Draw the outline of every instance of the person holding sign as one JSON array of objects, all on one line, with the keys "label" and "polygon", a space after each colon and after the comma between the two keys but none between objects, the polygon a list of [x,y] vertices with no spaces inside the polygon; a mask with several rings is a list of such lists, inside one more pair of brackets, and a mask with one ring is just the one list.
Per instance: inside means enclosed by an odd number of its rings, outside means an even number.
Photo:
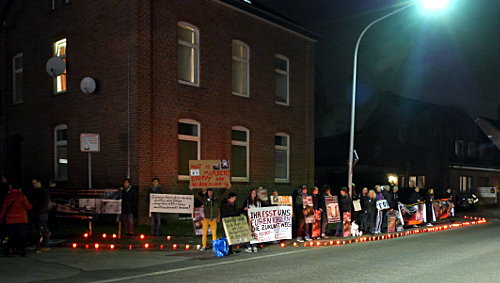
[{"label": "person holding sign", "polygon": [[297,242],[304,242],[303,237],[306,241],[310,241],[312,240],[309,236],[309,226],[310,225],[306,224],[304,212],[304,206],[303,197],[307,197],[308,195],[308,188],[304,185],[303,185],[298,193],[295,197],[294,202],[295,206],[297,226]]},{"label": "person holding sign", "polygon": [[[230,217],[235,217],[241,215],[242,213],[241,209],[239,209],[236,205],[237,196],[234,192],[230,192],[227,198],[222,201],[220,209],[220,213],[221,219],[222,219]],[[233,254],[233,245],[229,245],[229,254]]]},{"label": "person holding sign", "polygon": [[214,190],[210,189],[203,190],[199,193],[197,199],[203,203],[204,211],[204,218],[202,222],[202,246],[199,250],[203,251],[206,249],[208,232],[210,226],[212,233],[212,241],[217,240],[217,223],[220,219],[220,200],[222,200],[223,196],[217,198],[214,194]]},{"label": "person holding sign", "polygon": [[[151,235],[154,236],[160,236],[161,232],[161,214],[157,212],[152,212],[151,215]],[[159,194],[163,193],[163,189],[161,185],[159,183],[159,179],[157,178],[153,178],[152,180],[152,184],[149,188],[149,195],[152,194]],[[150,199],[150,197],[147,198]]]},{"label": "person holding sign", "polygon": [[[249,196],[245,201],[243,206],[242,209],[243,210],[247,213],[248,209],[252,208],[256,208],[263,207],[261,200],[258,198],[257,189],[252,189],[250,192]],[[253,252],[255,253],[259,251],[258,250],[257,245],[255,244],[248,243],[247,246],[246,252],[250,253]]]},{"label": "person holding sign", "polygon": [[348,194],[348,190],[347,187],[342,187],[340,192],[341,192],[339,204],[341,220],[341,222],[337,224],[335,236],[340,237],[344,237],[344,222],[345,213],[350,213],[351,211],[351,199]]}]

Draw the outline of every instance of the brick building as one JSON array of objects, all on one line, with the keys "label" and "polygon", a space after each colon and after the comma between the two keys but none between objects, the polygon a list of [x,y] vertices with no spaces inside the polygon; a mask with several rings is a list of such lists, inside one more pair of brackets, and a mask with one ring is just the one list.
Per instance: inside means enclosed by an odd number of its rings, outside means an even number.
[{"label": "brick building", "polygon": [[[158,177],[168,192],[187,192],[187,163],[189,159],[228,159],[232,162],[233,185],[242,198],[247,195],[248,189],[259,185],[287,192],[300,184],[312,184],[314,177],[314,54],[316,38],[314,34],[282,18],[244,1],[232,0],[170,0],[89,1],[59,0],[29,1],[13,0],[7,11],[1,31],[1,109],[2,171],[26,184],[32,176],[58,180],[63,188],[87,187],[87,154],[80,151],[80,133],[99,133],[101,138],[101,151],[92,155],[93,187],[116,187],[127,174],[142,192],[150,183],[151,177]],[[66,62],[66,73],[56,78],[49,77],[45,69],[47,60],[56,55]],[[85,95],[80,89],[80,82],[85,76],[96,80],[96,92]],[[144,216],[147,207],[140,204]]]}]

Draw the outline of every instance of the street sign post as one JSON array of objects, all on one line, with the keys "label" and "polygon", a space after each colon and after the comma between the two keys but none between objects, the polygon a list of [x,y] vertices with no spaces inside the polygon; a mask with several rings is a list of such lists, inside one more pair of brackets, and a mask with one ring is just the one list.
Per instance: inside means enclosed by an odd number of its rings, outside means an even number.
[{"label": "street sign post", "polygon": [[100,136],[99,134],[91,133],[81,133],[80,136],[80,147],[82,152],[87,152],[88,154],[88,187],[91,188],[92,186],[92,173],[91,156],[92,152],[99,152],[100,150]]}]

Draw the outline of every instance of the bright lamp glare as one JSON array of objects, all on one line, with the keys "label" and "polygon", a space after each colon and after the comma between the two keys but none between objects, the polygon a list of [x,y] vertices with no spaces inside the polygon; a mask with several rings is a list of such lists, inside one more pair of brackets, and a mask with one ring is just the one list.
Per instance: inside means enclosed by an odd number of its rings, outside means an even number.
[{"label": "bright lamp glare", "polygon": [[450,0],[421,0],[421,5],[423,9],[428,10],[440,10],[445,8],[450,2]]}]

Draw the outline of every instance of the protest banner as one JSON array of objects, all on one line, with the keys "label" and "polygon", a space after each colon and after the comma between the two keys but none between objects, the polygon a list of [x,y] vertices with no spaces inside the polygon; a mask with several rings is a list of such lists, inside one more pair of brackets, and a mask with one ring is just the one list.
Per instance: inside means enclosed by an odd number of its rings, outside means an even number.
[{"label": "protest banner", "polygon": [[292,206],[292,196],[270,196],[271,202],[271,204],[276,205],[277,205],[284,206],[282,205],[288,206]]},{"label": "protest banner", "polygon": [[252,243],[268,242],[292,238],[292,207],[288,206],[271,206],[273,207],[250,208],[248,211],[248,216],[253,239]]},{"label": "protest banner", "polygon": [[433,203],[433,207],[435,215],[436,220],[449,218],[451,215],[451,211],[453,207],[453,205],[450,201],[446,200],[435,200]]},{"label": "protest banner", "polygon": [[252,241],[252,236],[250,230],[247,219],[243,214],[239,216],[223,218],[222,220],[224,229],[229,245],[244,243]]},{"label": "protest banner", "polygon": [[315,222],[313,205],[313,201],[312,196],[304,196],[302,197],[303,201],[303,212],[305,219],[305,223],[307,224],[311,224]]},{"label": "protest banner", "polygon": [[349,212],[344,212],[343,215],[343,237],[350,237],[351,235],[351,213]]},{"label": "protest banner", "polygon": [[311,237],[314,238],[320,237],[321,233],[321,213],[322,215],[321,211],[317,210],[315,210],[314,213],[315,221],[312,226],[312,228]]},{"label": "protest banner", "polygon": [[[202,224],[204,216],[204,207],[202,206],[194,209],[194,214],[192,218],[193,220],[194,234],[197,236],[199,236],[203,234],[202,228]],[[208,235],[210,235],[212,234],[211,229],[208,229]]]},{"label": "protest banner", "polygon": [[150,205],[149,209],[150,213],[152,212],[165,213],[193,214],[194,202],[194,195],[186,195],[164,194],[150,194]]},{"label": "protest banner", "polygon": [[51,197],[49,201],[49,210],[56,213],[56,217],[69,217],[80,218],[84,215],[107,214],[121,214],[121,195],[119,190],[115,188],[101,189],[86,188],[84,189],[71,189],[58,188],[54,189],[50,189],[50,193]]},{"label": "protest banner", "polygon": [[337,196],[325,196],[325,200],[327,211],[328,224],[329,223],[336,223],[340,222],[340,215]]},{"label": "protest banner", "polygon": [[392,233],[395,232],[396,228],[396,215],[394,211],[389,211],[387,214],[388,221],[387,222],[387,231],[388,233]]},{"label": "protest banner", "polygon": [[405,226],[406,225],[417,225],[423,223],[425,220],[425,212],[426,212],[424,203],[419,203],[406,205],[399,203],[399,208],[404,221]]},{"label": "protest banner", "polygon": [[189,187],[190,189],[197,188],[231,188],[231,182],[230,184],[231,177],[229,164],[227,160],[190,160],[189,163],[190,182]]}]

